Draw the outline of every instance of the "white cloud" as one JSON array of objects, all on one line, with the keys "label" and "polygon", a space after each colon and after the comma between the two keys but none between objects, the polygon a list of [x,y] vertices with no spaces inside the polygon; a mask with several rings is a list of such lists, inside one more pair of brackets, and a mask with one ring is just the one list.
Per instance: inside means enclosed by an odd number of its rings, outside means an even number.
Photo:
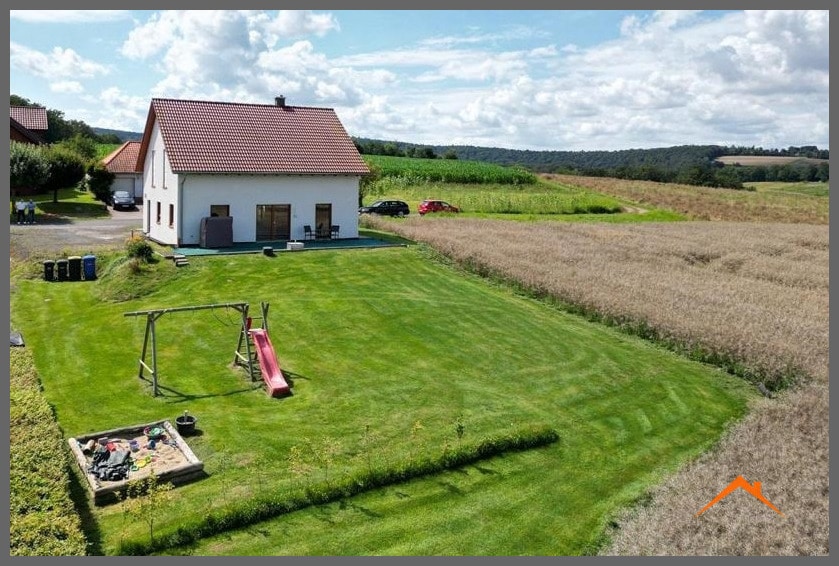
[{"label": "white cloud", "polygon": [[322,36],[331,31],[341,29],[333,14],[325,13],[318,14],[310,11],[281,10],[275,19],[266,25],[266,30],[281,37],[294,37],[312,34]]},{"label": "white cloud", "polygon": [[456,45],[506,42],[520,40],[538,38],[547,36],[546,32],[523,26],[516,26],[500,32],[478,33],[474,33],[465,35],[436,37],[428,38],[419,42],[421,46],[436,48],[447,48]]},{"label": "white cloud", "polygon": [[110,87],[103,90],[96,95],[84,95],[81,99],[87,103],[81,108],[65,113],[69,116],[71,115],[76,119],[80,119],[91,125],[98,127],[134,131],[138,129],[137,124],[145,124],[150,102],[147,97],[128,94],[116,87]]},{"label": "white cloud", "polygon": [[71,48],[54,47],[50,53],[43,53],[10,40],[10,65],[18,69],[36,76],[50,79],[54,79],[59,77],[88,78],[109,73],[109,69],[104,65],[82,57]]},{"label": "white cloud", "polygon": [[49,85],[50,90],[57,93],[74,94],[78,94],[84,92],[84,87],[77,81],[57,81],[59,82],[54,82]]},{"label": "white cloud", "polygon": [[93,23],[123,20],[131,18],[130,12],[126,10],[10,10],[10,19],[31,23]]},{"label": "white cloud", "polygon": [[[452,143],[557,150],[612,149],[710,143],[767,144],[769,139],[785,145],[829,143],[829,13],[825,11],[753,11],[711,16],[692,11],[658,12],[624,19],[613,40],[589,47],[563,43],[560,36],[544,36],[529,28],[515,27],[500,31],[469,29],[462,35],[433,36],[417,43],[330,58],[313,38],[341,30],[334,15],[309,12],[193,11],[158,13],[132,31],[122,48],[125,56],[153,62],[163,78],[153,88],[152,95],[265,102],[285,93],[289,104],[334,106],[351,135],[425,143]],[[526,48],[516,41],[527,39]]]}]

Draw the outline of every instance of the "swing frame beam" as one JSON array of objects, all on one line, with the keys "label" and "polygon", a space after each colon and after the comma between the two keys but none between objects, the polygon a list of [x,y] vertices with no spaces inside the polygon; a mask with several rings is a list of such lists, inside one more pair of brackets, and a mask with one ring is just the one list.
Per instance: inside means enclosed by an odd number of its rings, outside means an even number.
[{"label": "swing frame beam", "polygon": [[[154,396],[159,396],[159,377],[157,357],[156,321],[167,313],[204,310],[223,308],[231,308],[240,313],[242,321],[242,330],[233,363],[246,366],[253,381],[255,371],[250,340],[244,339],[246,355],[242,355],[240,351],[243,343],[243,337],[247,338],[249,304],[241,302],[190,306],[127,312],[124,317],[146,316],[146,325],[141,356],[139,360],[138,378],[149,381],[144,375],[144,370],[149,371]],[[262,302],[263,324],[266,324],[268,304]],[[146,358],[150,348],[151,358],[151,368],[146,362]]]}]

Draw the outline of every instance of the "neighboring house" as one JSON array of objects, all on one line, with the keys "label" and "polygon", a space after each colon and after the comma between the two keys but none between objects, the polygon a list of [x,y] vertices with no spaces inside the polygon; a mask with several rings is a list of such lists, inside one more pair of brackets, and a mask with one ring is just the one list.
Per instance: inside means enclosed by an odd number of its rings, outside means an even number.
[{"label": "neighboring house", "polygon": [[274,105],[167,99],[152,99],[137,162],[143,173],[144,231],[151,240],[170,245],[199,245],[202,218],[213,216],[232,216],[232,242],[245,242],[304,239],[304,227],[340,225],[340,238],[358,237],[357,209],[359,181],[369,170],[332,108],[286,106],[284,97],[277,97]]},{"label": "neighboring house", "polygon": [[32,107],[10,106],[10,140],[26,143],[35,144],[43,144],[45,135],[48,129],[48,124],[46,108],[42,107]]},{"label": "neighboring house", "polygon": [[122,190],[127,191],[138,202],[142,202],[143,184],[142,170],[138,168],[138,156],[140,151],[141,141],[128,141],[101,160],[107,170],[114,174],[114,180],[111,186],[111,192]]}]

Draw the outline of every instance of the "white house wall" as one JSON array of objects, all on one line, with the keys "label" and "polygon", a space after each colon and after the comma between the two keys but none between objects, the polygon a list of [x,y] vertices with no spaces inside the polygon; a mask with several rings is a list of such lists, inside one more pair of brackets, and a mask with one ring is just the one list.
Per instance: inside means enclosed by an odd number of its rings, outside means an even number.
[{"label": "white house wall", "polygon": [[[178,244],[177,232],[178,208],[178,175],[174,174],[165,155],[165,150],[159,126],[155,121],[152,129],[149,145],[146,153],[143,171],[142,188],[144,206],[143,217],[143,230],[150,238],[161,243],[174,245]],[[170,204],[173,208],[173,223],[169,223]],[[157,218],[158,204],[160,212],[160,218],[159,223]]]},{"label": "white house wall", "polygon": [[315,204],[332,204],[332,224],[340,225],[340,238],[353,238],[358,236],[358,176],[296,176],[274,175],[181,175],[181,198],[180,209],[176,211],[176,223],[181,222],[181,245],[200,244],[200,223],[202,218],[210,215],[210,205],[229,205],[229,215],[233,218],[233,242],[252,242],[256,240],[256,206],[268,204],[291,204],[291,238],[303,240],[303,225],[315,226]]}]

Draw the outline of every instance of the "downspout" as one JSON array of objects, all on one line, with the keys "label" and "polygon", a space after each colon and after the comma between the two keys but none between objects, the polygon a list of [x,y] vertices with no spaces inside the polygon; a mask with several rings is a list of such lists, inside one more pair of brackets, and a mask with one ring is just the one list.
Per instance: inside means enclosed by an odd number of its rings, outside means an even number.
[{"label": "downspout", "polygon": [[178,175],[178,181],[179,188],[177,196],[178,220],[176,232],[177,241],[179,248],[182,244],[183,209],[183,189],[186,181],[186,177],[182,175]]}]

